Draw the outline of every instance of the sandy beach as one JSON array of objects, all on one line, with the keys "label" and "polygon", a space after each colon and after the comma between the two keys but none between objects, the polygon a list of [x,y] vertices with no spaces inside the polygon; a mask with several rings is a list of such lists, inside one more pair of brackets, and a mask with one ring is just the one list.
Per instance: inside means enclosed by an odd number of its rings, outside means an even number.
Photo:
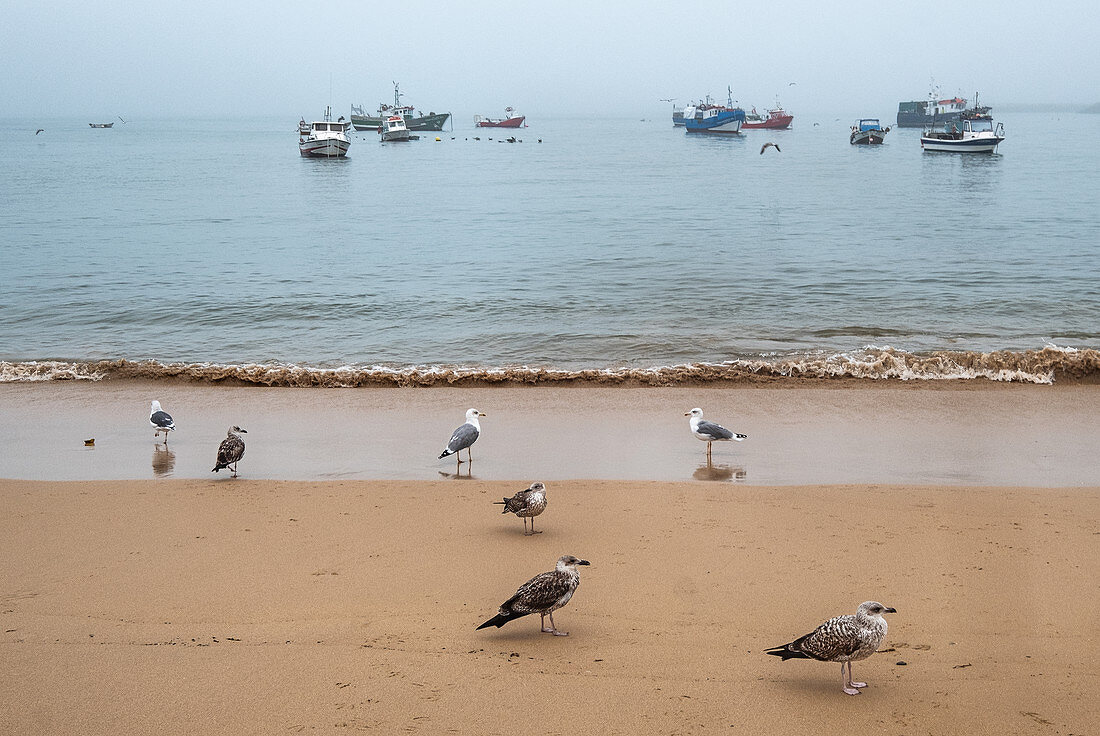
[{"label": "sandy beach", "polygon": [[[802,387],[283,389],[124,382],[0,386],[0,478],[0,572],[0,734],[447,732],[501,734],[527,727],[542,733],[1009,733],[1086,734],[1100,717],[1098,585],[1100,496],[1096,467],[1100,387],[949,384]],[[868,599],[896,607],[882,651],[853,668],[871,686],[856,698],[841,693],[839,665],[765,656],[763,649],[785,643]],[[475,631],[517,587],[567,553],[588,559],[578,593],[555,620],[570,637],[547,637],[531,616],[494,630]],[[434,458],[469,404],[487,412],[472,469]],[[493,503],[538,479],[548,482],[550,503],[531,538]],[[682,413],[695,404],[751,439],[716,446],[711,466]],[[215,448],[230,422],[250,429],[239,480],[210,473]],[[169,451],[156,447],[145,418],[153,395],[177,416]]]},{"label": "sandy beach", "polygon": [[[550,507],[539,519],[540,536],[523,537],[521,523],[490,504],[524,484],[384,481],[284,482],[240,481],[0,482],[0,631],[0,732],[13,734],[450,732],[507,734],[526,726],[543,733],[1021,733],[1086,734],[1100,720],[1096,519],[1100,518],[1100,489],[867,486],[756,487],[711,483],[572,481],[549,484]],[[778,660],[761,653],[868,599],[897,607],[883,650],[853,669],[871,685],[858,698],[842,695],[837,664]],[[474,631],[521,582],[551,566],[563,552],[591,559],[574,600],[555,617],[570,637],[543,636],[530,616],[498,630]]]}]

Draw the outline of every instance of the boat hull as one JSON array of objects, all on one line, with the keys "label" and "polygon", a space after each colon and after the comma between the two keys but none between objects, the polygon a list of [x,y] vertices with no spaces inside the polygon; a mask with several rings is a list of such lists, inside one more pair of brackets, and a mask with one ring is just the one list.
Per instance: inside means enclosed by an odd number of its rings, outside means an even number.
[{"label": "boat hull", "polygon": [[712,127],[694,127],[686,125],[686,132],[691,133],[705,134],[726,135],[740,135],[742,125],[741,121],[730,121],[732,122],[720,124]]},{"label": "boat hull", "polygon": [[742,126],[743,129],[788,129],[793,121],[793,116],[787,115],[774,117],[757,122],[745,122]]},{"label": "boat hull", "polygon": [[[451,113],[425,115],[418,117],[404,116],[406,127],[410,130],[433,131],[442,131]],[[353,127],[356,131],[377,130],[382,124],[383,118],[379,116],[364,116],[352,114],[350,119]]]},{"label": "boat hull", "polygon": [[307,157],[326,158],[345,157],[350,147],[350,141],[335,138],[330,139],[310,140],[299,141],[300,156]]},{"label": "boat hull", "polygon": [[476,121],[476,127],[489,128],[509,128],[511,129],[524,127],[525,116],[519,116],[503,120],[493,120],[483,119]]},{"label": "boat hull", "polygon": [[871,130],[869,131],[857,131],[852,133],[850,137],[850,143],[857,145],[878,145],[883,143],[885,138],[886,132],[881,130]]},{"label": "boat hull", "polygon": [[995,152],[998,145],[1004,140],[1004,136],[987,136],[968,138],[960,140],[929,137],[922,136],[921,141],[922,149],[926,151],[941,152],[986,153]]}]

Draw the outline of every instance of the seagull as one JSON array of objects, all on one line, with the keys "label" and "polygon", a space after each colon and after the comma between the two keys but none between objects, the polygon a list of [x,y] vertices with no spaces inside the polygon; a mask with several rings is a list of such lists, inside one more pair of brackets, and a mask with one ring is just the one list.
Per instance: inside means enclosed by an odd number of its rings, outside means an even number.
[{"label": "seagull", "polygon": [[[461,450],[466,449],[469,455],[468,461],[472,462],[472,453],[470,449],[472,445],[479,437],[481,431],[478,418],[486,415],[471,407],[466,413],[466,423],[455,429],[445,449],[438,457],[441,459],[452,454],[458,454]],[[458,464],[464,462],[458,457]]]},{"label": "seagull", "polygon": [[166,412],[162,410],[160,401],[152,400],[149,421],[154,430],[154,437],[157,438],[162,431],[165,437],[164,442],[166,446],[169,432],[175,429],[173,418]]},{"label": "seagull", "polygon": [[761,156],[765,151],[768,147],[774,147],[777,152],[782,152],[778,145],[773,142],[766,142],[762,147],[760,151]]},{"label": "seagull", "polygon": [[35,135],[37,135],[42,132],[44,132],[44,129],[37,129]]},{"label": "seagull", "polygon": [[[547,505],[547,500],[545,492],[545,485],[541,482],[535,482],[525,489],[518,492],[510,498],[506,498],[494,504],[504,504],[502,514],[511,512],[524,519],[525,535],[531,535],[539,533],[534,530],[533,519],[544,511]],[[531,518],[531,531],[527,531],[527,518]]]},{"label": "seagull", "polygon": [[874,601],[861,603],[856,614],[835,617],[818,626],[814,631],[787,644],[765,650],[767,654],[781,657],[783,661],[792,658],[802,658],[841,663],[843,686],[843,692],[849,695],[857,695],[868,683],[852,681],[851,662],[867,658],[877,651],[887,633],[888,625],[882,614],[887,613],[896,613],[895,609]]},{"label": "seagull", "polygon": [[684,415],[690,417],[689,424],[692,434],[700,440],[707,442],[707,458],[711,458],[712,445],[713,441],[727,441],[732,440],[740,442],[747,439],[747,435],[733,432],[717,424],[703,420],[701,408],[694,408]]},{"label": "seagull", "polygon": [[245,444],[239,434],[248,432],[238,426],[231,426],[227,432],[227,436],[221,443],[218,450],[216,464],[211,472],[216,472],[223,468],[227,468],[231,465],[232,477],[237,477],[237,464],[244,454]]},{"label": "seagull", "polygon": [[[539,574],[522,585],[513,596],[501,605],[496,616],[477,627],[478,630],[492,626],[499,628],[514,619],[534,613],[541,614],[541,632],[561,636],[568,636],[568,632],[562,632],[557,630],[551,613],[567,604],[579,585],[580,581],[577,565],[590,565],[587,560],[579,559],[571,555],[564,555],[557,562],[555,570]],[[545,618],[550,615],[550,628],[545,627]]]}]

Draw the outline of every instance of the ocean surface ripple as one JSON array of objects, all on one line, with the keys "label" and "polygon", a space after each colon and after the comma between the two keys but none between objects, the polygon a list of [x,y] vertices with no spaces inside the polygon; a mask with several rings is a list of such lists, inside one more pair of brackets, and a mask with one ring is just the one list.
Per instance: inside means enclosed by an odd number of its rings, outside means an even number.
[{"label": "ocean surface ripple", "polygon": [[[1100,152],[1053,141],[1046,115],[1000,115],[1009,136],[996,156],[922,154],[915,130],[893,130],[884,146],[867,149],[847,144],[847,122],[797,112],[794,130],[748,132],[742,140],[698,139],[673,129],[665,115],[646,120],[534,119],[517,144],[499,145],[460,120],[450,131],[402,146],[379,144],[374,134],[357,134],[348,161],[303,161],[295,151],[294,114],[283,120],[153,120],[92,131],[84,121],[55,122],[39,137],[29,121],[8,121],[0,152],[6,203],[0,214],[0,381],[144,378],[304,386],[579,381],[653,384],[839,377],[907,380],[980,378],[1038,383],[1095,378],[1100,342],[1100,212],[1092,199]],[[1100,116],[1062,114],[1083,137],[1100,132]],[[763,138],[782,143],[782,154],[760,157],[755,149]]]}]

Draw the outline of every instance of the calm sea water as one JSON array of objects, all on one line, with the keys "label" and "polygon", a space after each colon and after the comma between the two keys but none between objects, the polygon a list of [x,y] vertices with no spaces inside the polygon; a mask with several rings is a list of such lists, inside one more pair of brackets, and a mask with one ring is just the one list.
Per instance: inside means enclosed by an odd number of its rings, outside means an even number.
[{"label": "calm sea water", "polygon": [[[1100,347],[1100,213],[1096,193],[1100,115],[1001,115],[1008,137],[996,155],[923,154],[916,129],[893,129],[882,147],[849,146],[848,121],[797,111],[790,131],[749,131],[738,140],[688,136],[663,114],[652,119],[535,119],[508,144],[505,131],[477,130],[466,120],[407,144],[380,144],[375,133],[356,133],[348,160],[307,160],[297,154],[296,115],[284,119],[134,120],[107,130],[90,129],[86,120],[6,120],[0,146],[0,356],[12,381],[27,362],[117,360],[191,364],[275,364],[312,368],[441,366],[486,369],[515,366],[562,370],[636,368],[735,361],[832,361],[839,355],[959,353]],[[760,154],[765,140],[781,146]]]}]

